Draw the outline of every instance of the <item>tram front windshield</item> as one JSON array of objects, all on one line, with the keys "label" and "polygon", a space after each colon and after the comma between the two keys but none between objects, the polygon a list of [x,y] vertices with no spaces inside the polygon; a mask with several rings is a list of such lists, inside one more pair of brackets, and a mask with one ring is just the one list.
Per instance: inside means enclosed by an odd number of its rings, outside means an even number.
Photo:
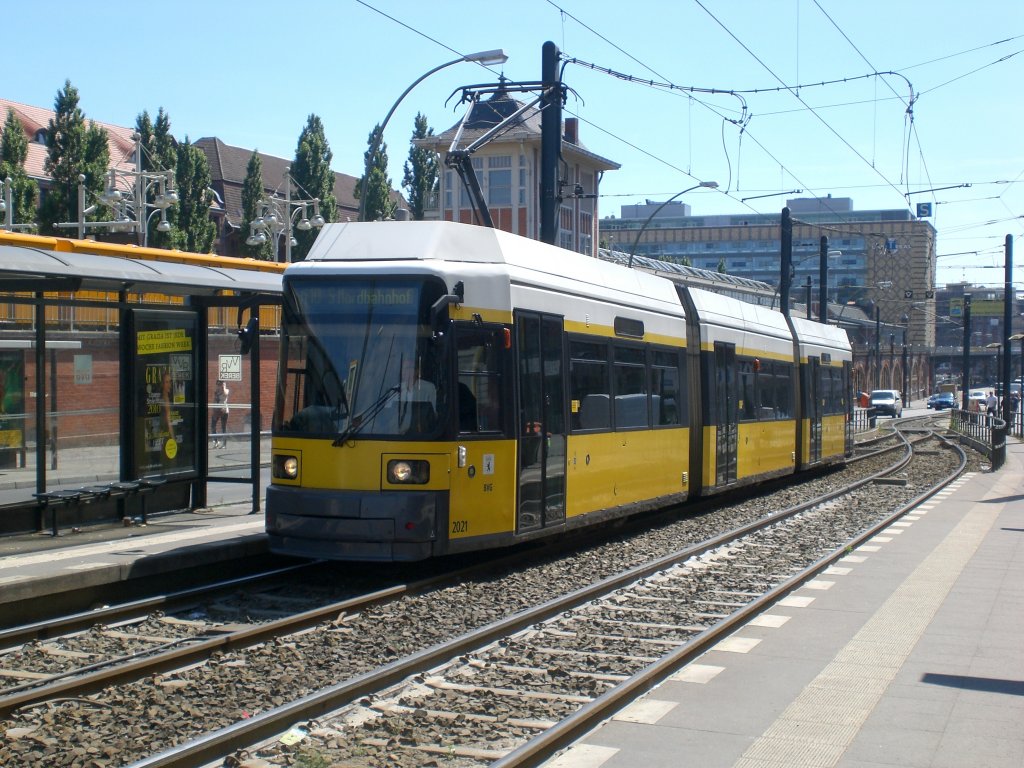
[{"label": "tram front windshield", "polygon": [[447,388],[440,359],[442,346],[432,341],[430,306],[447,291],[437,278],[382,278],[319,276],[285,279],[282,324],[282,356],[274,415],[274,433],[339,438],[382,438],[415,435],[426,436],[436,431],[445,410]]}]

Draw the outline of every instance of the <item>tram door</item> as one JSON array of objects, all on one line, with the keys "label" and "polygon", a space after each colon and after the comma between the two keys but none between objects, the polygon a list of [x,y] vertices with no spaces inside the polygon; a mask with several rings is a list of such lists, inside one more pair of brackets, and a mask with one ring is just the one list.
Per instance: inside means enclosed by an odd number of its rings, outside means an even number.
[{"label": "tram door", "polygon": [[516,313],[518,359],[517,364],[519,399],[519,465],[517,531],[522,532],[564,523],[565,517],[566,425],[564,410],[563,353],[563,324],[561,318],[530,313]]},{"label": "tram door", "polygon": [[820,462],[821,456],[823,396],[821,374],[820,358],[811,356],[808,360],[808,375],[806,401],[807,405],[807,417],[809,425],[809,448],[807,460],[808,463]]},{"label": "tram door", "polygon": [[735,482],[737,471],[738,421],[738,389],[735,344],[715,342],[714,347],[715,381],[715,422],[717,427],[716,452],[716,485],[724,485]]}]

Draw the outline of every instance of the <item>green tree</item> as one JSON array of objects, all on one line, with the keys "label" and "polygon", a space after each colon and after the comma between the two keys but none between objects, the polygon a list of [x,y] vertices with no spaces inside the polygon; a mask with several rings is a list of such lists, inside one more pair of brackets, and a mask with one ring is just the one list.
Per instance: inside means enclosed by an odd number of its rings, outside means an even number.
[{"label": "green tree", "polygon": [[[403,186],[406,190],[412,220],[422,220],[424,216],[424,209],[431,199],[437,187],[439,172],[437,156],[432,150],[418,147],[412,143],[410,150],[409,158],[404,167]],[[429,127],[425,116],[418,113],[415,119],[412,140],[423,139],[433,135],[433,130]]]},{"label": "green tree", "polygon": [[[23,128],[13,109],[9,108],[0,141],[0,183],[11,178],[12,220],[14,224],[27,224],[35,221],[35,203],[38,192],[38,187],[35,181],[29,178],[25,172],[24,165],[28,155],[28,141]],[[0,220],[5,219],[5,214],[0,216]]]},{"label": "green tree", "polygon": [[360,201],[365,185],[366,199],[363,203],[363,220],[368,221],[385,220],[393,218],[397,205],[390,199],[391,183],[387,176],[388,159],[386,143],[381,139],[371,161],[370,154],[381,133],[380,125],[376,125],[368,139],[368,147],[364,155],[364,168],[369,166],[369,172],[358,180],[355,190],[355,197]]},{"label": "green tree", "polygon": [[253,151],[247,166],[247,170],[242,190],[242,214],[241,229],[242,245],[240,250],[244,255],[254,258],[271,261],[276,260],[275,244],[272,237],[262,245],[250,246],[245,243],[245,239],[249,237],[251,224],[260,214],[259,203],[265,196],[265,187],[262,175],[262,164],[258,151]]},{"label": "green tree", "polygon": [[211,184],[211,177],[205,153],[186,138],[185,141],[177,146],[176,181],[179,198],[177,205],[177,227],[171,231],[173,247],[196,253],[211,253],[218,232],[209,214],[209,200],[207,190]]},{"label": "green tree", "polygon": [[[293,163],[291,167],[291,176],[295,183],[300,198],[306,200],[315,198],[319,199],[319,211],[325,222],[333,222],[337,206],[334,190],[335,175],[330,166],[333,155],[327,141],[321,119],[316,114],[311,114],[299,138]],[[294,235],[297,242],[291,252],[293,261],[300,261],[305,259],[319,230],[314,229],[305,231],[294,229]],[[307,214],[312,215],[311,209]]]},{"label": "green tree", "polygon": [[[136,130],[139,134],[142,151],[142,169],[144,173],[151,173],[155,171],[175,171],[177,162],[177,143],[171,135],[169,118],[161,106],[155,125],[151,120],[148,112],[144,110],[136,119]],[[160,220],[158,216],[148,217],[151,208],[146,208],[148,225],[147,242],[151,247],[168,248],[173,247],[174,237],[172,231],[161,232],[156,228]],[[166,217],[173,230],[177,225],[179,205],[173,205],[167,209]],[[156,199],[158,189],[155,185],[147,189],[147,205],[152,206]]]},{"label": "green tree", "polygon": [[717,266],[717,272],[721,274],[727,274],[727,270],[726,265],[724,258],[721,258]]},{"label": "green tree", "polygon": [[[79,107],[78,92],[67,79],[64,87],[56,96],[54,106],[55,116],[50,121],[46,130],[47,158],[44,166],[53,183],[40,209],[40,226],[45,234],[68,234],[53,226],[59,222],[75,222],[78,218],[78,176],[84,174],[87,197],[98,195],[103,189],[107,169],[110,162],[106,131],[92,121],[86,127],[84,114]],[[103,209],[89,217],[95,221]]]}]

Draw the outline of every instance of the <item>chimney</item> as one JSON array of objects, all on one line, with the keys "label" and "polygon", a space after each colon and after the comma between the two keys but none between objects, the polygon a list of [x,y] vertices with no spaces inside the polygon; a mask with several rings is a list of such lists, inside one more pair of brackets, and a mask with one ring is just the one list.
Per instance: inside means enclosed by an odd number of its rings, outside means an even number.
[{"label": "chimney", "polygon": [[564,122],[564,138],[567,142],[578,145],[578,119],[574,117],[570,118],[566,118]]}]

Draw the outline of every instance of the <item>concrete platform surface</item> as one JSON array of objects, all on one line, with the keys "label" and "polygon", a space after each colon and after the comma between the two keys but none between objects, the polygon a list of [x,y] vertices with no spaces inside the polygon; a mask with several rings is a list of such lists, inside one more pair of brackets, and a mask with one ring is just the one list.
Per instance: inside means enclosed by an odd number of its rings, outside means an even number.
[{"label": "concrete platform surface", "polygon": [[1006,464],[998,473],[970,473],[899,522],[874,538],[701,657],[545,764],[550,768],[866,768],[1021,768],[1024,758],[1024,445],[1010,443]]}]

